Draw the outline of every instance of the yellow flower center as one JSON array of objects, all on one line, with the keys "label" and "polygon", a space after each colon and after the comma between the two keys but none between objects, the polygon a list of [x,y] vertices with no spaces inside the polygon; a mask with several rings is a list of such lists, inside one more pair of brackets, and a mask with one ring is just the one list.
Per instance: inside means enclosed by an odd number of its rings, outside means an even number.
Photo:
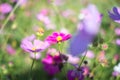
[{"label": "yellow flower center", "polygon": [[59,36],[56,38],[58,42],[62,40],[62,38],[63,37]]},{"label": "yellow flower center", "polygon": [[33,47],[32,50],[35,51],[36,49],[37,48]]}]

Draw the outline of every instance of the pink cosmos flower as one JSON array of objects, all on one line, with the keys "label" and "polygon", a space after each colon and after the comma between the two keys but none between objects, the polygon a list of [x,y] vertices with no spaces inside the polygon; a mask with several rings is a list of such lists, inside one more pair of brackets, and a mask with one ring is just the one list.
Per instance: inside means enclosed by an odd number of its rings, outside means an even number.
[{"label": "pink cosmos flower", "polygon": [[47,42],[45,42],[35,39],[35,36],[33,34],[32,36],[26,37],[26,38],[22,40],[21,45],[20,45],[23,50],[30,53],[34,52],[37,53],[35,52],[40,52],[47,48],[49,45],[49,43]]},{"label": "pink cosmos flower", "polygon": [[2,3],[4,4],[0,4],[0,13],[5,14],[9,13],[12,9],[12,6],[11,5],[7,3]]},{"label": "pink cosmos flower", "polygon": [[62,33],[55,32],[53,33],[51,33],[53,34],[49,36],[45,39],[51,44],[53,44],[65,41],[71,38],[71,34],[65,34],[61,32]]}]

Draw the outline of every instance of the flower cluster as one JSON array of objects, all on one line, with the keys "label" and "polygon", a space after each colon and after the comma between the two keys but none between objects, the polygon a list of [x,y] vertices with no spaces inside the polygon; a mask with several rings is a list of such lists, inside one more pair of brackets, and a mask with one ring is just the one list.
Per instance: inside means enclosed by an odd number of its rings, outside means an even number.
[{"label": "flower cluster", "polygon": [[[71,35],[69,34],[54,32],[52,35],[47,37],[44,41],[37,39],[35,35],[32,35],[23,39],[21,42],[21,48],[25,51],[29,53],[30,53],[30,57],[33,59],[39,59],[41,56],[41,52],[48,48],[49,46],[50,48],[50,44],[54,43],[56,44],[60,42],[62,43],[63,42],[71,38]],[[47,53],[45,58],[42,59],[42,63],[44,66],[45,71],[48,72],[49,75],[54,75],[59,72],[60,72],[63,67],[64,61],[67,61],[68,57],[67,56],[62,54],[61,52],[54,49],[49,49]]]}]

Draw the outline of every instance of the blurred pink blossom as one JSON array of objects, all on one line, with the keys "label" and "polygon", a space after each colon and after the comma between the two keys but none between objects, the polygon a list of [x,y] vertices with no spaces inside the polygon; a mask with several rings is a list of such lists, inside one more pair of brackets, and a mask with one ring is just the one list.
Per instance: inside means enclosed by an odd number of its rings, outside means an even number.
[{"label": "blurred pink blossom", "polygon": [[7,45],[6,50],[8,53],[8,54],[13,55],[17,52],[16,51],[11,45]]},{"label": "blurred pink blossom", "polygon": [[1,14],[0,15],[0,20],[3,20],[5,17],[5,15]]},{"label": "blurred pink blossom", "polygon": [[120,75],[120,73],[119,73],[115,71],[113,71],[112,74],[112,76],[116,76]]},{"label": "blurred pink blossom", "polygon": [[39,12],[41,13],[38,13],[36,17],[37,17],[37,19],[43,23],[45,25],[46,29],[53,29],[54,31],[55,27],[56,29],[55,24],[54,25],[48,16],[47,17],[48,11],[44,9]]},{"label": "blurred pink blossom", "polygon": [[75,15],[75,12],[72,10],[69,9],[64,11],[63,10],[62,15],[63,17],[68,18],[71,16]]},{"label": "blurred pink blossom", "polygon": [[[86,57],[91,59],[95,57],[94,53],[92,52],[94,51],[88,50],[86,56]],[[83,56],[85,53],[84,51]]]},{"label": "blurred pink blossom", "polygon": [[116,39],[116,44],[119,45],[120,45],[120,39],[118,39],[120,38]]},{"label": "blurred pink blossom", "polygon": [[119,54],[115,54],[114,56],[114,60],[118,61],[120,59],[120,55]]},{"label": "blurred pink blossom", "polygon": [[67,54],[68,60],[69,63],[74,64],[78,64],[80,60],[79,57],[76,57],[69,54]]},{"label": "blurred pink blossom", "polygon": [[120,28],[116,28],[115,30],[115,34],[119,36],[120,36]]},{"label": "blurred pink blossom", "polygon": [[44,24],[50,24],[50,19],[48,17],[41,14],[38,14],[37,16],[38,20],[42,21]]},{"label": "blurred pink blossom", "polygon": [[43,9],[40,11],[40,15],[41,14],[45,16],[47,16],[49,12],[47,9]]},{"label": "blurred pink blossom", "polygon": [[0,3],[0,13],[5,14],[6,14],[12,11],[12,6],[10,4],[6,3],[2,3],[1,5]]},{"label": "blurred pink blossom", "polygon": [[47,52],[48,54],[53,55],[59,55],[59,52],[54,48],[49,48]]},{"label": "blurred pink blossom", "polygon": [[83,71],[84,71],[83,75],[86,76],[88,75],[90,71],[89,72],[89,67],[88,66],[84,66]]}]

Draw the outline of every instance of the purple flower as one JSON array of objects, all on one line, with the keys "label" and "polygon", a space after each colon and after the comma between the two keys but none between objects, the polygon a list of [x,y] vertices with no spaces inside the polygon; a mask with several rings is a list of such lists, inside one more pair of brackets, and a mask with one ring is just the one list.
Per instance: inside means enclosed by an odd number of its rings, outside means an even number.
[{"label": "purple flower", "polygon": [[63,65],[62,64],[62,60],[60,56],[58,55],[56,55],[52,56],[51,54],[47,54],[46,56],[42,61],[42,62],[44,66],[45,71],[50,75],[53,75],[61,71],[61,69]]},{"label": "purple flower", "polygon": [[97,34],[99,31],[100,26],[101,22],[101,18],[102,18],[100,13],[98,11],[96,7],[96,6],[91,4],[91,5],[88,6],[88,7],[81,11],[83,12],[80,14],[85,15],[81,18],[80,18],[81,20],[78,26],[79,30],[76,32],[76,36],[75,34],[72,39],[70,44],[69,53],[73,55],[73,56],[77,56],[82,54],[83,52],[87,50],[88,46],[93,40],[93,39]]},{"label": "purple flower", "polygon": [[112,71],[112,76],[116,76],[115,77],[120,75],[120,73],[119,73],[115,71],[113,73]]},{"label": "purple flower", "polygon": [[1,5],[0,3],[0,13],[5,14],[9,13],[12,9],[12,6],[10,4],[6,3],[2,3]]},{"label": "purple flower", "polygon": [[36,54],[36,52],[40,52],[48,47],[50,45],[46,42],[41,41],[33,38],[35,37],[33,36],[29,36],[31,37],[28,37],[22,40],[21,44],[21,48],[25,51],[31,53],[31,52],[35,52]]},{"label": "purple flower", "polygon": [[115,22],[120,23],[120,9],[116,7],[113,7],[112,12],[109,11],[108,13],[109,13],[110,18],[114,20]]},{"label": "purple flower", "polygon": [[69,70],[67,74],[67,76],[68,80],[84,80],[83,71],[82,70],[78,71],[80,70]]},{"label": "purple flower", "polygon": [[[96,6],[92,4],[89,4],[88,7],[82,10],[81,11],[80,15],[79,16],[80,21],[81,20],[78,26],[79,29],[80,27],[80,30],[85,30],[85,32],[92,35],[96,35],[99,31],[100,26],[101,22],[102,16],[99,12]],[[81,17],[83,18],[80,18]]]}]

